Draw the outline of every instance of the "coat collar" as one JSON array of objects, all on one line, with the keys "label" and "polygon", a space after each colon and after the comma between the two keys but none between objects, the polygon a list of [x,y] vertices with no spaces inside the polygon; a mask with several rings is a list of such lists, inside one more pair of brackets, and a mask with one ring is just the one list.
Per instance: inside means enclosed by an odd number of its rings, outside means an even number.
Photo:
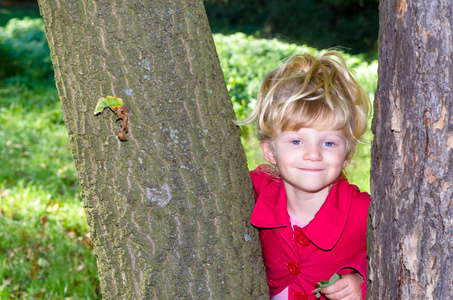
[{"label": "coat collar", "polygon": [[[324,203],[320,209],[316,214],[312,221],[302,229],[305,234],[315,245],[324,250],[329,250],[333,248],[338,241],[344,229],[349,212],[352,195],[352,188],[342,174],[337,181],[335,182]],[[277,179],[270,182],[268,186],[261,192],[257,199],[251,218],[252,225],[261,228],[274,228],[290,226],[290,221],[287,209],[286,194],[283,183],[281,179]]]}]

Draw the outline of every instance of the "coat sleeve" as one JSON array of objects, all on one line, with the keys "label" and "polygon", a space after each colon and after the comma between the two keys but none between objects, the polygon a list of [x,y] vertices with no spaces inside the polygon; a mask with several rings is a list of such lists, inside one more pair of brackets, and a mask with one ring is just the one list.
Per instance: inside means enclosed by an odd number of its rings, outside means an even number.
[{"label": "coat sleeve", "polygon": [[341,274],[343,276],[352,273],[357,272],[363,277],[364,281],[361,285],[362,293],[362,299],[365,300],[366,292],[367,276],[366,278],[367,270],[367,256],[366,251],[359,253],[356,257],[350,260],[347,265],[343,266],[337,270],[337,273]]},{"label": "coat sleeve", "polygon": [[[366,193],[358,193],[353,196],[353,200],[351,204],[350,213],[347,227],[348,232],[347,236],[352,237],[346,242],[348,243],[343,251],[347,250],[357,254],[348,257],[338,269],[339,274],[344,275],[355,272],[359,273],[363,277],[364,281],[361,285],[362,293],[362,299],[365,299],[367,279],[367,264],[366,241],[366,235],[368,212],[370,201],[370,196]],[[341,256],[345,255],[347,255],[344,251]]]}]

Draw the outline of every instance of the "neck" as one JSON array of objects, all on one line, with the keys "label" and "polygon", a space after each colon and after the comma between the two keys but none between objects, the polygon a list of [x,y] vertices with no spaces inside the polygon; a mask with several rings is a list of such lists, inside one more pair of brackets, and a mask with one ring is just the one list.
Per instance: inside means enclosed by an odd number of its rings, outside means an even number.
[{"label": "neck", "polygon": [[308,223],[313,219],[315,215],[319,210],[325,201],[330,191],[330,186],[328,189],[324,189],[318,192],[310,193],[300,191],[298,192],[294,192],[294,189],[287,189],[287,210],[291,213],[293,217],[300,221]]}]

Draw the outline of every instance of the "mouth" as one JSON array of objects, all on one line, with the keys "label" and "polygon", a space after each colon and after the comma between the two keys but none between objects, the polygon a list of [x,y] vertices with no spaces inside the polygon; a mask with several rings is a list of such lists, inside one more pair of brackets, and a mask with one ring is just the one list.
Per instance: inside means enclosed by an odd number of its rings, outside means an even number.
[{"label": "mouth", "polygon": [[299,170],[307,172],[322,172],[323,170],[324,169],[314,168],[299,168]]}]

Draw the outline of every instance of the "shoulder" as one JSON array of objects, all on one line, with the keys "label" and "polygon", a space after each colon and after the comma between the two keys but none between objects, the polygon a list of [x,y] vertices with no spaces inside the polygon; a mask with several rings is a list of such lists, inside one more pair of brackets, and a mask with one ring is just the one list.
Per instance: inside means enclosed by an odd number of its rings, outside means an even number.
[{"label": "shoulder", "polygon": [[262,164],[255,169],[249,172],[252,180],[253,186],[254,189],[256,194],[260,194],[261,191],[271,184],[279,181],[279,179],[272,176],[269,171],[270,166],[265,164]]},{"label": "shoulder", "polygon": [[255,169],[249,172],[252,179],[254,185],[256,184],[267,183],[278,180],[277,178],[273,177],[270,173],[270,166],[265,164],[262,164]]},{"label": "shoulder", "polygon": [[366,192],[360,192],[359,188],[357,186],[353,185],[350,185],[354,187],[354,191],[352,194],[352,200],[355,205],[359,205],[360,206],[367,211],[369,211],[368,210],[370,203],[370,195]]},{"label": "shoulder", "polygon": [[369,210],[370,200],[370,195],[366,192],[361,192],[357,186],[349,183],[345,179],[342,184],[345,185],[343,189],[347,194],[343,196],[346,196],[350,198],[349,215],[348,220],[349,218],[348,224],[354,224],[355,231],[359,230],[358,227],[362,227],[366,232],[366,227]]},{"label": "shoulder", "polygon": [[366,246],[366,239],[367,221],[369,213],[370,195],[365,192],[361,192],[357,186],[350,184],[347,180],[343,180],[342,184],[343,188],[342,189],[343,193],[342,195],[343,199],[340,199],[340,202],[349,202],[347,213],[343,229],[340,247],[339,246],[338,251],[342,251],[342,256],[346,257],[354,253],[364,251]]},{"label": "shoulder", "polygon": [[370,195],[366,192],[361,192],[359,188],[355,185],[351,184],[346,180],[340,180],[339,183],[342,186],[343,196],[349,196],[354,204],[359,204],[368,206],[370,202]]}]

